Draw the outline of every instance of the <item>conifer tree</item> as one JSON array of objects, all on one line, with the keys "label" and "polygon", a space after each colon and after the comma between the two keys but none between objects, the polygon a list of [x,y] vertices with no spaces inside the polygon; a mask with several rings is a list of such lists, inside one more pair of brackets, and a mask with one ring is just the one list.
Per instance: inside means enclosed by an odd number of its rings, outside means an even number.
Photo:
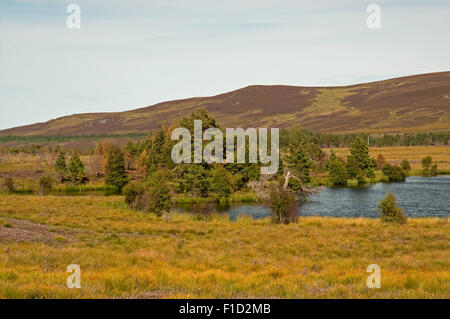
[{"label": "conifer tree", "polygon": [[291,143],[290,149],[290,153],[287,159],[287,163],[293,174],[301,180],[301,182],[305,184],[310,182],[310,176],[309,172],[311,163],[304,148],[299,144],[295,145]]},{"label": "conifer tree", "polygon": [[68,171],[71,182],[75,184],[79,184],[84,182],[86,178],[85,172],[84,169],[84,165],[80,158],[80,155],[78,151],[74,151],[71,156],[71,158],[68,167]]},{"label": "conifer tree", "polygon": [[330,181],[333,185],[338,185],[343,186],[347,184],[348,176],[346,165],[344,161],[340,158],[335,157],[328,165],[328,169]]},{"label": "conifer tree", "polygon": [[62,152],[61,151],[58,155],[58,156],[55,163],[55,170],[58,175],[59,181],[61,183],[62,183],[67,173],[67,169],[66,162],[65,154]]},{"label": "conifer tree", "polygon": [[350,178],[356,178],[360,184],[361,183],[364,182],[364,177],[372,178],[374,175],[373,168],[374,170],[374,162],[370,157],[367,143],[363,138],[357,137],[353,142],[351,146],[350,153],[347,157],[347,171]]},{"label": "conifer tree", "polygon": [[108,149],[106,167],[106,183],[110,185],[116,186],[119,191],[121,191],[123,187],[127,184],[129,180],[127,175],[126,175],[124,154],[119,146],[111,144]]}]

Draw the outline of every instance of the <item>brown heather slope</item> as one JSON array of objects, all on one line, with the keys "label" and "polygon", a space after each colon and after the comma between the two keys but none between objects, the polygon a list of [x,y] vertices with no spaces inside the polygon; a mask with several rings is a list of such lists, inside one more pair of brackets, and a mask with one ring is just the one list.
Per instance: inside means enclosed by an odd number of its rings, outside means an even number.
[{"label": "brown heather slope", "polygon": [[47,122],[0,131],[0,135],[61,135],[116,134],[143,132],[154,129],[164,121],[169,122],[186,115],[199,108],[205,108],[224,127],[302,127],[313,131],[332,132],[411,132],[450,131],[450,71],[404,77],[363,84],[339,87],[304,87],[275,85],[271,86],[256,85],[211,97],[201,97],[165,102],[132,111],[117,113],[101,113],[81,114],[63,117]]}]

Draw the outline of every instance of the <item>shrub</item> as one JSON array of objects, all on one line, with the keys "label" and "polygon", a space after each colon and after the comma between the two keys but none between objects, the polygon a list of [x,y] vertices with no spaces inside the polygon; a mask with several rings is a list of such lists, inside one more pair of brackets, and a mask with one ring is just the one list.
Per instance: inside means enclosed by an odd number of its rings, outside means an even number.
[{"label": "shrub", "polygon": [[288,189],[284,188],[280,185],[272,187],[269,194],[269,205],[272,211],[272,219],[275,223],[279,223],[288,224],[293,221],[295,221],[296,216],[295,211],[295,206],[296,198],[294,194]]},{"label": "shrub", "polygon": [[424,176],[429,176],[430,174],[430,167],[432,163],[432,157],[430,156],[426,156],[428,157],[424,157],[421,161],[423,169],[422,174]]},{"label": "shrub", "polygon": [[165,212],[169,212],[170,208],[171,197],[169,188],[165,184],[161,184],[158,186],[153,186],[148,189],[144,194],[143,199],[146,204],[146,211],[154,213],[158,216],[160,216]]},{"label": "shrub", "polygon": [[148,212],[152,212],[159,216],[161,216],[164,212],[168,212],[170,210],[171,198],[170,188],[168,182],[169,176],[167,172],[162,170],[153,174],[149,179],[148,187],[145,192],[143,196],[143,204]]},{"label": "shrub", "polygon": [[401,163],[400,166],[403,170],[409,174],[409,172],[411,169],[411,168],[410,164],[408,160],[404,159]]},{"label": "shrub", "polygon": [[125,201],[128,206],[133,209],[136,210],[144,208],[144,205],[142,197],[143,197],[145,190],[144,184],[141,182],[134,181],[125,186],[122,191],[125,196]]},{"label": "shrub", "polygon": [[51,191],[53,182],[52,178],[48,176],[44,176],[39,179],[39,194],[42,196],[44,196]]},{"label": "shrub", "polygon": [[389,164],[385,164],[382,169],[383,173],[387,176],[390,182],[397,182],[404,181],[407,175],[407,172],[405,171],[399,166]]},{"label": "shrub", "polygon": [[396,206],[396,198],[390,191],[385,198],[381,200],[379,206],[378,204],[377,210],[379,213],[382,220],[388,222],[394,222],[404,224],[407,222],[407,216],[402,213],[402,209]]}]

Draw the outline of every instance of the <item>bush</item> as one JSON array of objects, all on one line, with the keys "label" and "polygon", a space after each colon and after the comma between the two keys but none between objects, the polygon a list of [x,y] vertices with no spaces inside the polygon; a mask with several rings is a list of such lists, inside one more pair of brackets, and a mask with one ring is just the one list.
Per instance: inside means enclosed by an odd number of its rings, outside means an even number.
[{"label": "bush", "polygon": [[279,185],[272,187],[269,194],[269,205],[272,211],[272,219],[275,223],[279,223],[288,224],[294,221],[296,217],[295,208],[296,197],[290,190]]},{"label": "bush", "polygon": [[404,224],[407,222],[407,216],[402,213],[402,209],[396,206],[396,198],[390,191],[385,198],[381,200],[379,206],[378,204],[377,210],[379,213],[382,220],[388,222],[394,222]]},{"label": "bush", "polygon": [[432,163],[432,157],[430,156],[426,156],[428,157],[424,157],[421,161],[423,169],[422,174],[424,176],[430,176],[430,167]]},{"label": "bush", "polygon": [[124,187],[122,192],[125,196],[125,201],[128,206],[133,209],[136,210],[144,208],[143,197],[145,190],[144,184],[141,182],[134,181]]},{"label": "bush", "polygon": [[385,164],[382,170],[384,174],[388,177],[390,183],[391,182],[399,182],[404,181],[408,174],[399,166],[389,164]]},{"label": "bush", "polygon": [[143,210],[147,212],[154,213],[159,216],[166,212],[169,212],[171,203],[171,192],[168,181],[169,176],[166,171],[161,170],[156,172],[150,176],[147,183],[135,181],[128,184],[124,187],[122,192],[125,196],[125,203],[131,208],[137,210]]},{"label": "bush", "polygon": [[400,166],[404,171],[408,173],[409,176],[409,170],[410,172],[411,168],[410,164],[408,160],[404,159],[401,163]]},{"label": "bush", "polygon": [[148,184],[143,196],[143,203],[146,211],[154,213],[158,216],[161,216],[164,212],[168,212],[170,210],[171,198],[171,191],[169,186],[169,182],[170,175],[167,171],[163,170],[159,170],[149,177]]},{"label": "bush", "polygon": [[39,194],[42,196],[44,196],[51,191],[53,182],[52,178],[48,176],[44,176],[39,179]]},{"label": "bush", "polygon": [[161,183],[151,187],[147,189],[143,196],[143,200],[146,205],[146,211],[154,213],[158,216],[160,216],[165,212],[169,212],[170,208],[171,199],[170,190],[166,183]]}]

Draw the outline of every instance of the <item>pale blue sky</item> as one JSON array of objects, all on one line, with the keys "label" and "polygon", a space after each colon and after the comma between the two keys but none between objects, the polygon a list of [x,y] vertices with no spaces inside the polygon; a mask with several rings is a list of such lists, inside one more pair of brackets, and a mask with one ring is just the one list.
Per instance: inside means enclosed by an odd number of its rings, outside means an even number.
[{"label": "pale blue sky", "polygon": [[[289,0],[76,0],[1,0],[0,5],[0,129],[50,120],[59,116],[88,112],[112,112],[128,110],[168,100],[218,94],[254,84],[279,84],[313,86],[320,85],[344,85],[414,74],[450,70],[450,4],[448,0],[436,1],[392,0],[388,1],[340,0],[319,0],[311,1]],[[82,28],[70,31],[66,26],[66,8],[71,2],[81,5]],[[375,3],[381,6],[382,29],[366,28],[367,4]]]}]

